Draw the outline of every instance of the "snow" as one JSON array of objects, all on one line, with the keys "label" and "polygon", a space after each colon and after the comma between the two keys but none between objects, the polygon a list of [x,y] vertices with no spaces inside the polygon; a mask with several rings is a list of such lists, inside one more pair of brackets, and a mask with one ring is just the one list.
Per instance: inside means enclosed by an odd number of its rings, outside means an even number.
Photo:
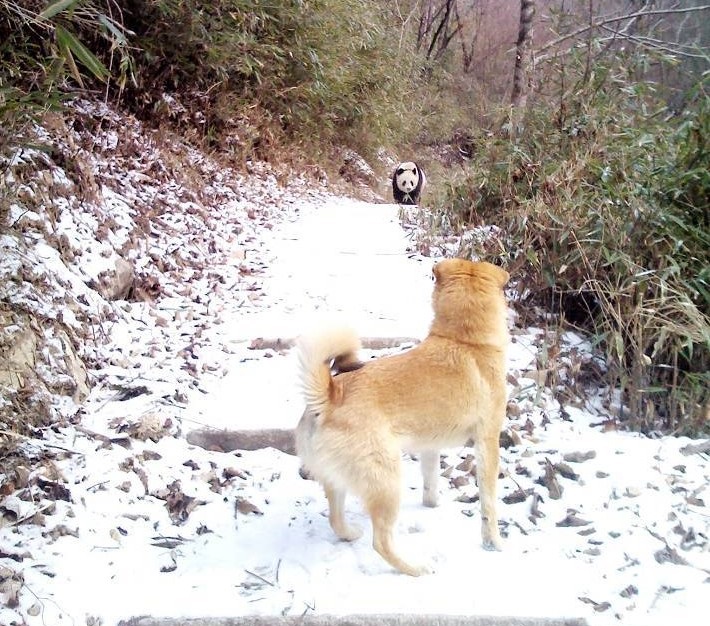
[{"label": "snow", "polygon": [[[458,466],[473,452],[465,447],[443,451],[447,476],[440,481],[440,507],[423,508],[418,462],[406,456],[397,538],[403,553],[433,565],[435,573],[415,579],[395,573],[372,549],[369,522],[356,500],[347,500],[347,515],[366,531],[356,543],[338,542],[328,525],[326,503],[318,484],[299,478],[299,460],[275,449],[225,453],[189,445],[184,436],[195,428],[293,428],[303,407],[296,385],[293,355],[287,350],[253,349],[255,339],[290,339],[322,319],[342,319],[367,337],[424,337],[431,318],[431,258],[420,256],[394,205],[370,204],[294,185],[280,186],[267,173],[240,179],[240,199],[215,175],[215,201],[203,212],[199,204],[178,201],[154,224],[154,236],[130,248],[137,271],[162,261],[161,291],[152,301],[106,303],[83,284],[86,277],[96,278],[108,262],[94,236],[105,215],[62,212],[56,226],[83,252],[69,267],[40,240],[30,261],[41,274],[58,277],[85,294],[90,307],[112,306],[112,318],[102,326],[108,342],[86,347],[96,359],[93,390],[78,415],[23,445],[53,460],[32,469],[32,476],[67,488],[67,497],[50,498],[36,486],[30,501],[9,493],[0,503],[0,575],[6,595],[11,573],[22,582],[18,607],[0,608],[0,624],[112,624],[137,615],[175,617],[347,613],[423,613],[583,617],[593,626],[618,623],[633,625],[701,624],[707,616],[710,569],[709,461],[707,454],[684,454],[689,439],[645,436],[605,429],[610,392],[589,390],[584,398],[555,393],[535,378],[549,333],[543,329],[515,327],[516,315],[510,311],[513,340],[509,361],[510,416],[507,427],[518,439],[503,453],[498,505],[505,550],[489,553],[480,546],[480,516],[474,479]],[[155,185],[116,169],[124,191],[106,188],[101,195],[116,219],[108,248],[112,256],[131,236],[140,185]],[[587,339],[568,332],[561,337],[560,380],[593,357]],[[577,478],[558,477],[564,493],[554,500],[539,482],[547,463],[567,463]],[[534,516],[532,494],[520,502],[503,500],[521,489],[534,491],[540,516]],[[593,453],[587,461],[563,461],[567,453]],[[257,514],[236,509],[237,498],[258,508]],[[102,141],[113,151],[119,140],[108,131]],[[588,524],[558,526],[571,514]],[[16,243],[3,235],[2,248],[10,252]],[[167,187],[160,192],[178,198],[181,190]]]}]

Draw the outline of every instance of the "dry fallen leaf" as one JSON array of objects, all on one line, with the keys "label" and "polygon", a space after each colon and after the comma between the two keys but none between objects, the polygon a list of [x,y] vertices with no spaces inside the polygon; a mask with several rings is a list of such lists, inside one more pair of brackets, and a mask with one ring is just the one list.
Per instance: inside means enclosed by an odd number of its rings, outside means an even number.
[{"label": "dry fallen leaf", "polygon": [[668,562],[679,565],[688,565],[688,561],[683,558],[676,550],[667,544],[664,548],[654,553],[655,560],[659,563],[663,563]]},{"label": "dry fallen leaf", "polygon": [[182,524],[187,520],[191,512],[198,506],[205,504],[205,501],[195,499],[194,497],[186,495],[181,489],[180,482],[176,480],[164,489],[153,493],[154,496],[165,501],[169,515],[174,524]]},{"label": "dry fallen leaf", "polygon": [[554,465],[555,470],[562,476],[567,479],[576,481],[579,479],[579,475],[566,463],[561,462]]},{"label": "dry fallen leaf", "polygon": [[244,471],[237,468],[232,467],[228,467],[223,470],[223,477],[227,480],[231,479],[235,477],[245,480],[248,476]]},{"label": "dry fallen leaf", "polygon": [[235,503],[235,512],[243,514],[250,514],[263,515],[263,512],[255,505],[246,499],[237,495]]},{"label": "dry fallen leaf", "polygon": [[58,482],[47,480],[40,476],[37,476],[36,480],[39,488],[43,491],[47,498],[54,500],[61,500],[71,502],[71,494],[68,488]]},{"label": "dry fallen leaf", "polygon": [[545,516],[539,509],[539,504],[543,501],[541,496],[536,492],[534,491],[532,499],[529,519],[534,523],[536,523],[536,520]]},{"label": "dry fallen leaf", "polygon": [[461,471],[466,472],[470,472],[474,465],[475,459],[474,455],[469,454],[457,465],[455,469]]},{"label": "dry fallen leaf", "polygon": [[502,499],[505,504],[512,504],[524,502],[528,497],[534,493],[534,489],[526,489],[524,490],[519,488],[514,491],[506,495]]},{"label": "dry fallen leaf", "polygon": [[578,597],[583,602],[592,605],[596,612],[602,612],[608,610],[612,605],[608,602],[597,602],[587,597]]},{"label": "dry fallen leaf", "polygon": [[450,480],[451,485],[456,488],[460,488],[466,486],[470,483],[470,479],[468,475],[459,475]]},{"label": "dry fallen leaf", "polygon": [[564,519],[556,523],[556,526],[561,527],[577,527],[589,525],[591,522],[585,520],[581,518],[577,517],[575,513],[569,513]]},{"label": "dry fallen leaf", "polygon": [[0,570],[0,594],[5,597],[5,602],[8,608],[12,609],[19,606],[19,594],[23,586],[24,580],[23,576],[21,572],[17,572],[9,568],[3,567]]},{"label": "dry fallen leaf", "polygon": [[620,596],[626,598],[628,598],[634,595],[638,595],[638,588],[632,584],[625,588],[620,592]]},{"label": "dry fallen leaf", "polygon": [[550,498],[556,500],[561,498],[563,493],[563,489],[556,477],[556,470],[554,465],[547,458],[545,461],[545,474],[540,478],[539,482],[548,488]]}]

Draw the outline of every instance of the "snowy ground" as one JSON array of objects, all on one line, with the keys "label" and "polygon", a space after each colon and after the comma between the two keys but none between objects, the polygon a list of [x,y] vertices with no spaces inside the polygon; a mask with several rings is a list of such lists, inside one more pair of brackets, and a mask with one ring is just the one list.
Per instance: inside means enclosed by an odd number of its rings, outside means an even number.
[{"label": "snowy ground", "polygon": [[[264,176],[241,181],[246,191],[241,201],[214,203],[200,233],[188,204],[178,202],[162,219],[171,221],[170,237],[154,236],[151,259],[172,259],[178,249],[212,261],[201,271],[164,271],[160,292],[152,302],[117,302],[108,345],[96,348],[95,386],[79,417],[25,445],[45,460],[25,477],[24,486],[0,500],[0,590],[8,607],[0,609],[0,624],[56,625],[111,625],[131,616],[231,616],[251,614],[355,613],[426,613],[585,617],[592,626],[616,623],[650,625],[705,623],[710,589],[710,460],[686,439],[650,438],[606,428],[605,395],[555,394],[549,389],[591,363],[588,344],[568,333],[549,362],[551,336],[543,329],[519,329],[511,312],[513,339],[510,361],[508,447],[502,450],[504,476],[499,480],[499,512],[506,548],[498,554],[480,548],[480,519],[470,448],[443,451],[440,507],[422,508],[418,464],[406,458],[398,541],[404,553],[433,564],[436,573],[416,579],[397,574],[371,549],[368,522],[356,501],[348,501],[348,515],[367,529],[363,538],[352,544],[337,541],[327,524],[325,499],[317,485],[299,478],[297,459],[276,450],[224,453],[189,446],[184,436],[195,428],[293,427],[302,413],[289,352],[258,348],[257,338],[290,338],[322,317],[345,319],[368,337],[423,337],[430,319],[431,259],[418,256],[399,224],[397,208],[297,190],[294,194]],[[97,245],[92,234],[74,226],[66,228],[87,251]],[[130,209],[115,203],[116,223],[132,219]]]}]

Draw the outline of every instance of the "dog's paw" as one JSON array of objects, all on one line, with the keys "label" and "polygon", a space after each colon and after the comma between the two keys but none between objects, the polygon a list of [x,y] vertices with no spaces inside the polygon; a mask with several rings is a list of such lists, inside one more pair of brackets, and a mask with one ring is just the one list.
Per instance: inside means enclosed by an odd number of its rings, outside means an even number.
[{"label": "dog's paw", "polygon": [[435,571],[433,566],[429,564],[420,564],[416,565],[409,565],[406,571],[402,572],[415,577],[426,575],[433,574]]},{"label": "dog's paw", "polygon": [[422,502],[424,506],[432,508],[437,507],[439,503],[438,492],[434,491],[424,491]]},{"label": "dog's paw", "polygon": [[499,535],[494,537],[483,538],[482,544],[483,548],[490,551],[501,551],[503,547],[502,541]]},{"label": "dog's paw", "polygon": [[358,540],[362,536],[363,532],[360,527],[347,525],[334,530],[339,539],[350,542]]}]

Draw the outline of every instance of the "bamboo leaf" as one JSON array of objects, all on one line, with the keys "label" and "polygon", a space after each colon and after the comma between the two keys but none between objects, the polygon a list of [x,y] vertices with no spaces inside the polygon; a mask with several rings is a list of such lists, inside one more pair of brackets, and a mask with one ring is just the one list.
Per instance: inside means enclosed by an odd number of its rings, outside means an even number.
[{"label": "bamboo leaf", "polygon": [[109,31],[113,37],[115,41],[119,46],[123,46],[127,45],[127,41],[125,36],[123,32],[116,26],[115,22],[106,16],[102,14],[98,16],[98,21]]},{"label": "bamboo leaf", "polygon": [[83,82],[79,71],[67,41],[67,31],[61,27],[57,25],[55,32],[58,48],[59,46],[60,55],[62,63],[67,63],[71,73],[80,86],[83,88]]},{"label": "bamboo leaf", "polygon": [[74,5],[78,3],[79,0],[58,0],[58,1],[50,5],[43,10],[38,16],[41,19],[49,19],[70,8]]},{"label": "bamboo leaf", "polygon": [[110,75],[109,71],[97,57],[89,50],[84,46],[74,34],[60,26],[56,26],[56,33],[58,41],[69,49],[80,63],[92,74],[98,79],[103,81]]}]

